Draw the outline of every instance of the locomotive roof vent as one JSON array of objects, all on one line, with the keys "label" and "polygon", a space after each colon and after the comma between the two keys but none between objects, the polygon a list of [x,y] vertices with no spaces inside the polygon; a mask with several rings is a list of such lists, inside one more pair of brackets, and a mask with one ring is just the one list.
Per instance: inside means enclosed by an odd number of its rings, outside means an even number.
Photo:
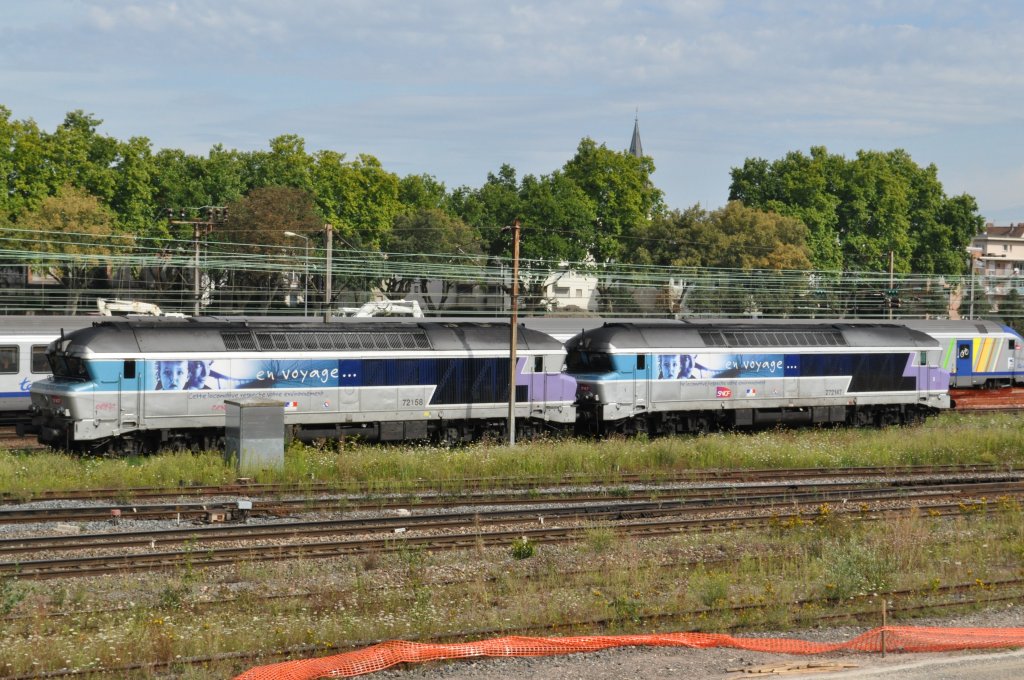
[{"label": "locomotive roof vent", "polygon": [[834,330],[795,330],[755,330],[701,331],[700,336],[707,346],[720,347],[744,347],[819,346],[847,346],[848,344],[842,333]]},{"label": "locomotive roof vent", "polygon": [[363,350],[411,350],[430,349],[425,333],[417,331],[358,331],[352,330],[327,332],[322,330],[300,331],[250,331],[225,331],[221,333],[226,349],[248,351],[294,351],[299,350],[314,351]]}]

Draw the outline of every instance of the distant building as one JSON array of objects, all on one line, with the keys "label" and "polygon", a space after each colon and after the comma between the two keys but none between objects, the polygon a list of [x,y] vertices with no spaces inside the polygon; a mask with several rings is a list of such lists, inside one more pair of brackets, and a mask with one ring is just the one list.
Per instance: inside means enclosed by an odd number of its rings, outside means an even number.
[{"label": "distant building", "polygon": [[1018,276],[1024,268],[1024,223],[1014,224],[1007,226],[996,226],[990,223],[985,226],[985,232],[974,237],[971,242],[971,250],[974,273],[980,276],[1005,277]]},{"label": "distant building", "polygon": [[1024,281],[1019,277],[1024,270],[1024,223],[999,226],[990,223],[985,225],[985,231],[972,239],[968,250],[971,260],[970,272],[972,285],[977,284],[993,309],[997,310],[1007,294],[1014,290],[1019,294],[1024,295]]}]

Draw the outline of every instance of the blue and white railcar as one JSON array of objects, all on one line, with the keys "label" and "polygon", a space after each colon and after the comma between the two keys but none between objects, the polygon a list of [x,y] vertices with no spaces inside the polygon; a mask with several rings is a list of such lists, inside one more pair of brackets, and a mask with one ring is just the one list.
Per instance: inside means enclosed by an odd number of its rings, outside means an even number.
[{"label": "blue and white railcar", "polygon": [[[467,441],[487,435],[503,436],[509,411],[509,324],[478,323],[337,321],[329,323],[269,323],[211,318],[109,321],[67,335],[52,343],[48,355],[55,376],[32,386],[32,400],[41,443],[71,450],[146,451],[173,445],[196,447],[216,446],[224,435],[226,400],[245,402],[277,401],[284,404],[286,425],[301,439],[353,436],[372,441],[423,439]],[[575,421],[575,382],[562,372],[566,351],[561,343],[544,334],[524,328],[517,333],[516,430],[524,437],[550,429],[571,428]]]},{"label": "blue and white railcar", "polygon": [[682,322],[612,323],[580,334],[568,342],[567,371],[577,380],[579,423],[581,431],[600,435],[614,432],[659,434],[704,432],[718,427],[751,427],[771,424],[840,423],[855,425],[882,425],[920,422],[924,417],[949,407],[948,372],[939,367],[940,344],[924,333],[898,325],[797,322],[775,324]]},{"label": "blue and white railcar", "polygon": [[3,316],[0,332],[0,422],[16,425],[20,435],[29,430],[30,388],[33,382],[47,377],[50,373],[45,353],[48,344],[58,336],[62,329],[73,330],[91,324],[98,317],[38,316]]}]

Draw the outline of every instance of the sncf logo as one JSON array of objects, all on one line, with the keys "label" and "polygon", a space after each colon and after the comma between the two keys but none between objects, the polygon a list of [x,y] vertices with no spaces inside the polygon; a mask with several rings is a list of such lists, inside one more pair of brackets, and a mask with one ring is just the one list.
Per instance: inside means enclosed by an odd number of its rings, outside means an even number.
[{"label": "sncf logo", "polygon": [[719,386],[716,389],[716,398],[732,398],[732,391],[729,387]]}]

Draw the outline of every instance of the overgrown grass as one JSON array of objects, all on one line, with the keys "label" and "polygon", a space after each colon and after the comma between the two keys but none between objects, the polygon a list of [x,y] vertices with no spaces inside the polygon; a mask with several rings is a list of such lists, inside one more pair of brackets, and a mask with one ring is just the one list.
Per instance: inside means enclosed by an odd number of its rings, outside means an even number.
[{"label": "overgrown grass", "polygon": [[[915,588],[925,601],[938,584],[977,582],[979,590],[995,579],[1018,576],[1024,566],[1024,515],[1017,500],[1006,498],[964,504],[960,518],[941,520],[923,512],[885,523],[859,523],[824,506],[814,515],[759,531],[725,531],[650,542],[624,537],[595,524],[576,545],[533,545],[531,554],[508,547],[433,554],[419,549],[342,559],[277,561],[206,570],[189,565],[169,575],[117,576],[50,582],[22,582],[15,578],[0,583],[0,611],[17,617],[0,620],[0,675],[27,675],[64,667],[83,670],[239,651],[267,651],[314,644],[320,655],[336,645],[400,637],[420,638],[452,632],[550,628],[567,621],[602,620],[613,630],[785,628],[819,607],[839,608],[889,589]],[[284,471],[257,477],[258,482],[358,484],[380,492],[442,486],[456,491],[470,477],[552,478],[581,473],[615,485],[623,472],[657,476],[699,468],[766,468],[965,463],[1024,465],[1024,433],[1015,415],[967,417],[950,414],[916,429],[776,431],[688,438],[547,442],[509,447],[491,444],[450,450],[425,447],[289,446]],[[218,453],[165,455],[127,459],[78,458],[61,454],[1,452],[0,491],[26,495],[46,490],[228,483],[236,477]],[[200,680],[232,676],[251,663],[224,661],[205,668],[177,667],[172,676]],[[738,604],[768,605],[737,614],[730,607]],[[791,603],[810,597],[823,604],[794,608]],[[228,603],[208,607],[207,600],[232,597]],[[132,674],[110,673],[90,677],[127,677]],[[295,596],[268,600],[270,594]]]},{"label": "overgrown grass", "polygon": [[[305,656],[322,655],[334,646],[391,638],[418,638],[470,631],[505,631],[528,627],[550,630],[567,622],[601,621],[604,627],[576,629],[582,632],[682,630],[784,629],[821,610],[872,609],[886,590],[913,588],[926,603],[938,584],[973,583],[981,593],[992,580],[1016,576],[1021,569],[1024,520],[1018,503],[1000,498],[951,520],[917,513],[882,524],[833,513],[765,531],[725,531],[653,541],[617,536],[597,525],[576,545],[539,544],[531,555],[514,555],[507,547],[474,551],[430,553],[416,548],[376,557],[268,562],[127,578],[120,576],[43,583],[11,581],[7,587],[14,615],[0,624],[0,675],[19,675],[66,667],[88,669],[245,650],[264,652],[303,645],[317,646]],[[252,662],[228,662],[173,674],[194,679],[229,677]],[[739,613],[731,609],[736,605],[765,605]],[[209,599],[231,598],[227,604],[209,605]],[[793,603],[810,599],[817,603],[800,607]],[[65,617],[47,616],[60,611],[71,613]],[[93,677],[126,677],[113,673]]]},{"label": "overgrown grass", "polygon": [[[567,440],[520,444],[513,448],[492,443],[452,449],[421,446],[290,445],[286,453],[284,471],[258,473],[256,482],[328,483],[357,485],[381,492],[425,488],[460,490],[467,479],[492,477],[556,479],[566,475],[586,475],[613,484],[624,472],[656,477],[686,469],[745,468],[840,467],[870,465],[970,463],[999,463],[1014,466],[1024,465],[1024,432],[1017,415],[967,416],[949,414],[914,429],[857,430],[849,429],[776,430],[751,434],[728,433],[697,437],[617,439],[606,441]],[[0,491],[30,496],[37,491],[79,488],[122,488],[192,484],[222,484],[234,481],[236,475],[217,452],[199,454],[175,453],[120,459],[84,458],[49,452],[0,452]]]}]

